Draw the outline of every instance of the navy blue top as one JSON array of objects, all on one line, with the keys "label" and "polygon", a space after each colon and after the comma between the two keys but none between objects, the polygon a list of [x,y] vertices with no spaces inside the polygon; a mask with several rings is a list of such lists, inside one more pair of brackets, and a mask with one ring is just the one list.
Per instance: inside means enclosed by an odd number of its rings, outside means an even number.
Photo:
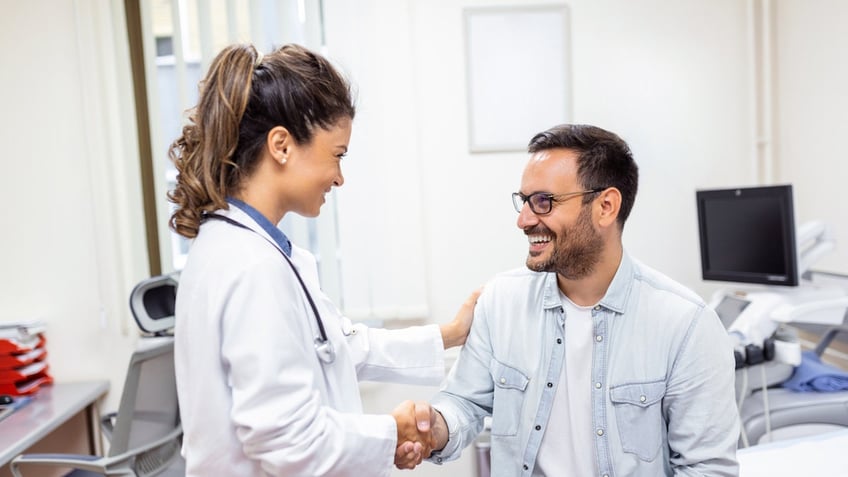
[{"label": "navy blue top", "polygon": [[292,248],[291,243],[284,233],[253,207],[244,202],[232,197],[226,197],[227,202],[237,207],[254,219],[270,236],[277,244],[286,255],[290,257],[292,252]]}]

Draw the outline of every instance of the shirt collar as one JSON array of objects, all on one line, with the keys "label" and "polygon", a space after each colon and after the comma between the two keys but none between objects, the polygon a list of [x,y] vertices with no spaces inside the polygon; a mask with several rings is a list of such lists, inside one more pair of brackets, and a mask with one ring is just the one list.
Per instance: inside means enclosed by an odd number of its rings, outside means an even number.
[{"label": "shirt collar", "polygon": [[[625,250],[618,268],[605,294],[598,304],[617,313],[623,313],[631,290],[635,272],[633,260],[629,256]],[[560,307],[562,304],[559,294],[557,275],[555,272],[546,273],[543,298],[543,309],[551,309]]]},{"label": "shirt collar", "polygon": [[558,285],[557,274],[554,272],[546,272],[545,277],[543,299],[543,309],[554,309],[562,306],[562,303],[559,294],[560,293]]},{"label": "shirt collar", "polygon": [[290,257],[292,253],[292,247],[291,243],[284,233],[257,210],[248,204],[238,199],[231,197],[226,197],[227,202],[241,210],[253,219],[276,243],[285,254]]},{"label": "shirt collar", "polygon": [[626,251],[623,251],[622,258],[617,271],[606,293],[599,303],[602,306],[618,313],[623,313],[635,279],[635,269],[633,261],[629,256]]}]

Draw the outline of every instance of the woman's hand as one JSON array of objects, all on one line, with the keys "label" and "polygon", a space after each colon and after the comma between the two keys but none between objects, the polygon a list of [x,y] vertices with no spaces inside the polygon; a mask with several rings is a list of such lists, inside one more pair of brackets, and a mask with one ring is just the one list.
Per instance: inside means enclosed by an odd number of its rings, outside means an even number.
[{"label": "woman's hand", "polygon": [[473,318],[473,312],[478,298],[483,289],[482,285],[470,295],[461,306],[452,322],[440,326],[440,328],[445,349],[456,346],[460,346],[464,344],[470,329]]},{"label": "woman's hand", "polygon": [[394,462],[397,469],[413,469],[431,454],[434,445],[431,424],[436,420],[435,411],[428,403],[423,401],[415,402],[407,400],[396,407],[392,414],[396,422],[398,435]]}]

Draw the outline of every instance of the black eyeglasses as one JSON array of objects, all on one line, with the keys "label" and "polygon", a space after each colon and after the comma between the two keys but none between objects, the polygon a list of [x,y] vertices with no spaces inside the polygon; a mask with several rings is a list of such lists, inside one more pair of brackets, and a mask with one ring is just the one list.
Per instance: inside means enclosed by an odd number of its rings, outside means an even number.
[{"label": "black eyeglasses", "polygon": [[551,212],[554,202],[564,202],[572,198],[592,193],[596,193],[605,190],[605,188],[596,188],[593,189],[562,194],[557,195],[545,192],[537,192],[529,195],[525,195],[520,192],[516,192],[512,194],[513,205],[516,211],[520,213],[523,207],[524,203],[528,204],[532,212],[537,215],[545,215]]}]

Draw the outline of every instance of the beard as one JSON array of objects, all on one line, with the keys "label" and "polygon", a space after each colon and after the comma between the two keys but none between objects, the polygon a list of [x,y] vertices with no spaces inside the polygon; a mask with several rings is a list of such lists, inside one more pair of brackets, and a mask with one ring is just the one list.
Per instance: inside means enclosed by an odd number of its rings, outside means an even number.
[{"label": "beard", "polygon": [[588,207],[583,207],[575,224],[570,229],[562,229],[559,234],[554,234],[546,227],[540,224],[533,228],[525,230],[526,234],[548,233],[555,236],[552,243],[554,249],[547,260],[535,262],[533,256],[528,256],[526,264],[529,269],[538,272],[554,272],[569,280],[575,280],[588,276],[599,262],[604,246],[602,238],[592,226],[590,215],[592,210]]}]

